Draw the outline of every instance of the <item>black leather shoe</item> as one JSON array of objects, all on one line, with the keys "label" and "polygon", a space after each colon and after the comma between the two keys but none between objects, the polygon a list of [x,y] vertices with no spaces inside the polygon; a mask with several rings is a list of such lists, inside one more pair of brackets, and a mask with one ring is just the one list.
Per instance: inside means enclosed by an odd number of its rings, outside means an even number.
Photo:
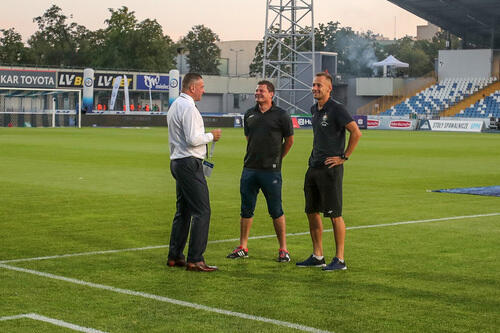
[{"label": "black leather shoe", "polygon": [[209,266],[203,261],[202,261],[194,263],[188,262],[186,266],[186,270],[189,271],[209,272],[212,272],[218,270],[218,267],[214,266]]}]

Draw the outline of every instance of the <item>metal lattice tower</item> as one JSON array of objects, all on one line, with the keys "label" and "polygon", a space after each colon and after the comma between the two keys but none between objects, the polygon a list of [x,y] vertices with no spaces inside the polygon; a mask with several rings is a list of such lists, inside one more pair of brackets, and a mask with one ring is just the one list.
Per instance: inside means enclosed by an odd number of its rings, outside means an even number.
[{"label": "metal lattice tower", "polygon": [[313,0],[266,0],[266,26],[264,42],[263,70],[262,75],[276,81],[276,101],[279,106],[291,113],[309,113],[305,108],[298,106],[312,103],[311,90],[311,81],[315,72],[314,57],[314,35]]}]

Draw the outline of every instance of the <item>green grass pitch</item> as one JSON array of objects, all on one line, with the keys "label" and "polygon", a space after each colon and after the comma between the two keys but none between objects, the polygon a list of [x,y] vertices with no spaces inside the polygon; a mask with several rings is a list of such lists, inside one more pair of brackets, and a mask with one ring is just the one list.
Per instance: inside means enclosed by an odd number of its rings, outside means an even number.
[{"label": "green grass pitch", "polygon": [[[251,236],[272,236],[249,240],[250,259],[232,261],[224,257],[239,243],[230,239],[239,238],[239,183],[245,146],[242,129],[223,129],[223,137],[214,150],[215,170],[209,181],[212,217],[206,260],[221,269],[212,275],[165,268],[170,228],[175,206],[175,185],[169,170],[167,129],[42,129],[0,128],[0,318],[30,313],[105,332],[297,332],[301,330],[341,332],[498,332],[500,328],[500,198],[427,192],[432,189],[500,185],[500,135],[420,132],[365,131],[356,151],[346,164],[344,183],[344,217],[349,228],[409,221],[444,219],[429,222],[347,230],[346,251],[347,271],[327,273],[317,269],[295,268],[295,262],[309,256],[312,249],[305,215],[302,185],[312,144],[312,131],[296,130],[294,146],[283,164],[283,198],[288,233],[300,233],[287,237],[292,262],[284,265],[276,262],[278,246],[262,193],[259,198]],[[25,318],[0,321],[0,332],[72,332],[69,328]],[[141,248],[160,245],[156,248],[14,262],[10,260],[100,251]],[[333,232],[324,232],[325,260],[331,260],[334,249]],[[195,304],[194,308],[175,304],[175,300]],[[250,317],[234,316],[217,310],[238,312]],[[325,229],[331,229],[331,222],[324,220]]]}]

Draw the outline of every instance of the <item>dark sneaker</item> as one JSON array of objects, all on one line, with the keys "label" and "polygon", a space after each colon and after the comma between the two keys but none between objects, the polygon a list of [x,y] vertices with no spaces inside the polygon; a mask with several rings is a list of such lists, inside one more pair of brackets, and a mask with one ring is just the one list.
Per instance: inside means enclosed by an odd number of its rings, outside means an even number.
[{"label": "dark sneaker", "polygon": [[228,254],[226,258],[234,259],[239,258],[248,258],[248,249],[244,249],[240,246],[237,246],[229,255]]},{"label": "dark sneaker", "polygon": [[347,268],[346,264],[345,263],[341,263],[339,259],[336,257],[335,257],[330,264],[322,268],[322,270],[327,271],[342,270],[346,270]]},{"label": "dark sneaker", "polygon": [[289,262],[290,260],[290,256],[288,251],[283,249],[280,249],[279,251],[279,255],[277,259],[278,262]]},{"label": "dark sneaker", "polygon": [[296,266],[301,267],[322,267],[327,266],[323,257],[321,260],[317,259],[312,255],[310,257],[305,260],[301,262],[297,262],[296,265]]}]

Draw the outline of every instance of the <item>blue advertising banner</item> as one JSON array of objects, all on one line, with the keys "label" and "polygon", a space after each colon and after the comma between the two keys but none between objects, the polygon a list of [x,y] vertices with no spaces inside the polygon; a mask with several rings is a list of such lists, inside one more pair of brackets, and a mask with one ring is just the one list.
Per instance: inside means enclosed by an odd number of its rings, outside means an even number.
[{"label": "blue advertising banner", "polygon": [[169,91],[169,76],[165,75],[156,75],[137,75],[136,90],[142,90],[163,91]]},{"label": "blue advertising banner", "polygon": [[243,126],[243,117],[241,116],[235,116],[234,119],[234,126],[235,128],[239,128]]},{"label": "blue advertising banner", "polygon": [[367,117],[366,115],[354,115],[353,118],[356,122],[360,130],[361,129],[366,129],[368,128],[368,124]]},{"label": "blue advertising banner", "polygon": [[418,129],[421,130],[429,130],[429,131],[431,130],[431,126],[429,120],[425,119],[424,120],[420,120],[419,126]]}]

